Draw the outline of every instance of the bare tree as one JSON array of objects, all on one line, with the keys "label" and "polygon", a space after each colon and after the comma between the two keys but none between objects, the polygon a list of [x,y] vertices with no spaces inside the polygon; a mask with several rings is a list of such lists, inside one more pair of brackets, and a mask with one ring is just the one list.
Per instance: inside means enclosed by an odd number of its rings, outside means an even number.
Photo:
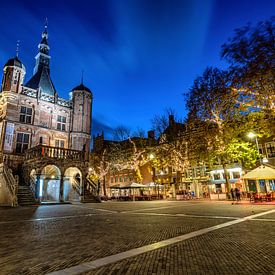
[{"label": "bare tree", "polygon": [[130,128],[127,127],[123,125],[119,125],[121,126],[116,127],[113,132],[113,139],[117,141],[122,141],[128,139],[130,136],[131,132]]}]

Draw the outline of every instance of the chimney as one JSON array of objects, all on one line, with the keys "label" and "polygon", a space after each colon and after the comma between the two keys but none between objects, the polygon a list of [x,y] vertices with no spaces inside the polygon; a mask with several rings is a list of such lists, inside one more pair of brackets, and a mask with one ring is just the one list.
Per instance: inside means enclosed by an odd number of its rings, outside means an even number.
[{"label": "chimney", "polygon": [[174,115],[169,115],[169,126],[173,125],[175,121],[174,120]]},{"label": "chimney", "polygon": [[147,132],[148,139],[155,139],[155,135],[154,130],[151,130]]}]

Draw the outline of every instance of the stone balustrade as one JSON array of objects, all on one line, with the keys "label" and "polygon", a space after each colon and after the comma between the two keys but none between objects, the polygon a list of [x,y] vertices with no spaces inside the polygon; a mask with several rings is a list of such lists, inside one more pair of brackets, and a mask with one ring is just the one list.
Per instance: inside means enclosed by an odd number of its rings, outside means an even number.
[{"label": "stone balustrade", "polygon": [[85,161],[87,156],[86,152],[82,151],[75,150],[63,148],[47,146],[45,145],[39,145],[29,149],[25,152],[25,160],[43,159],[47,158],[54,159],[64,159],[68,160]]}]

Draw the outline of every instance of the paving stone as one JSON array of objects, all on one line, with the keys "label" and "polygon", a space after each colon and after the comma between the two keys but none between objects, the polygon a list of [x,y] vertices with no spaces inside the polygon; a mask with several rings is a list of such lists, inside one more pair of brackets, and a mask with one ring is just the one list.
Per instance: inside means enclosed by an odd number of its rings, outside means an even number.
[{"label": "paving stone", "polygon": [[[229,219],[215,218],[164,216],[149,216],[136,213],[136,211],[162,212],[169,211],[173,214],[188,212],[197,215],[212,215],[217,213],[222,216],[242,217],[253,212],[259,213],[273,208],[269,206],[257,207],[244,205],[235,207],[229,204],[198,203],[194,205],[194,202],[127,202],[118,203],[109,202],[100,204],[70,205],[58,205],[35,207],[22,207],[14,209],[0,209],[0,274],[44,274],[73,266],[149,244],[226,222]],[[274,240],[274,222],[258,221],[246,222],[223,229],[173,245],[147,253],[91,271],[90,274],[238,274],[239,270],[230,266],[231,261],[239,258],[241,266],[250,264],[249,270],[264,271],[270,271],[271,262],[275,262],[271,255],[272,249],[271,236]],[[118,211],[118,214],[100,210]],[[261,269],[258,266],[270,266]],[[257,260],[251,260],[250,256]],[[258,263],[261,257],[262,263]],[[145,210],[152,208],[155,210]]]}]

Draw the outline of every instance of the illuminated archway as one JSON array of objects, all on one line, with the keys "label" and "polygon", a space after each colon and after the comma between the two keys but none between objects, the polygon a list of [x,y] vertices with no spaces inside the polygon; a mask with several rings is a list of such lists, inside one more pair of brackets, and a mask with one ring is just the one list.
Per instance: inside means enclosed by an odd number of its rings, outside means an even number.
[{"label": "illuminated archway", "polygon": [[60,184],[61,174],[60,170],[57,166],[53,165],[48,165],[43,168],[41,175],[41,179],[42,181],[40,186],[39,195],[41,197],[41,201],[43,202],[50,201],[59,201],[60,199]]},{"label": "illuminated archway", "polygon": [[83,179],[82,178],[82,174],[80,170],[76,167],[70,167],[65,171],[64,178],[64,194],[63,192],[64,197],[64,201],[80,201],[82,193],[82,189],[83,183],[82,184]]}]

